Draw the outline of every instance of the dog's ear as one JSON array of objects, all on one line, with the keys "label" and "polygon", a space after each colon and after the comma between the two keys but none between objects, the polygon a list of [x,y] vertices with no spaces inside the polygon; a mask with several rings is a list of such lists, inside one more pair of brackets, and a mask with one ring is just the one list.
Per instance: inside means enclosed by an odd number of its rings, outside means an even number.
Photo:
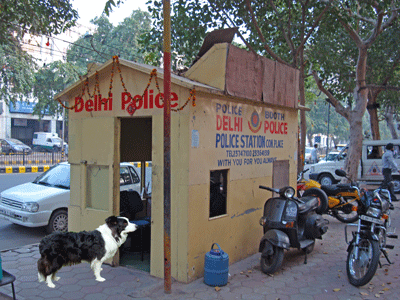
[{"label": "dog's ear", "polygon": [[105,221],[107,225],[116,225],[118,222],[118,218],[115,216],[112,216],[108,217]]}]

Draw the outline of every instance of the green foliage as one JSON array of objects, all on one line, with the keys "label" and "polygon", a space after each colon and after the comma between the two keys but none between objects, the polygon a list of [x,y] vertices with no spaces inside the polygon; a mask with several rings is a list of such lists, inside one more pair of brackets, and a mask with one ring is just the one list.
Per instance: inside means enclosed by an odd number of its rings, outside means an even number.
[{"label": "green foliage", "polygon": [[[222,28],[213,19],[207,4],[201,3],[205,1],[190,1],[179,0],[171,2],[171,42],[173,69],[177,69],[178,64],[182,64],[188,66],[193,62],[202,44],[208,28]],[[150,6],[148,8],[150,14],[153,21],[152,28],[150,32],[141,36],[140,43],[143,47],[142,53],[145,58],[145,62],[154,65],[159,65],[163,54],[163,6],[162,1],[149,1]],[[179,63],[176,61],[179,59]]]},{"label": "green foliage", "polygon": [[92,22],[97,28],[94,34],[83,36],[74,43],[67,51],[67,61],[74,64],[78,69],[81,75],[86,73],[87,64],[92,62],[103,63],[116,55],[123,59],[144,63],[144,59],[140,54],[140,46],[138,42],[139,37],[144,34],[149,32],[151,21],[148,13],[140,10],[135,10],[129,17],[124,19],[118,26],[114,27],[104,15],[94,19]]},{"label": "green foliage", "polygon": [[[399,49],[400,39],[400,25],[398,21],[391,27],[384,31],[371,48],[369,55],[367,80],[368,84],[375,85],[375,88],[382,88],[382,92],[378,95],[378,103],[380,103],[382,108],[389,105],[395,108],[395,111],[400,112],[399,92],[400,72],[400,53]],[[398,87],[396,89],[390,87]]]},{"label": "green foliage", "polygon": [[143,60],[138,53],[139,46],[137,41],[140,35],[150,30],[150,21],[149,14],[140,10],[135,10],[129,17],[124,19],[118,26],[114,27],[104,15],[93,20],[92,23],[97,26],[95,33],[90,36],[83,36],[76,41],[67,51],[67,63],[57,61],[42,67],[35,74],[35,78],[33,90],[33,94],[38,100],[34,113],[39,115],[45,111],[52,114],[61,113],[62,107],[54,100],[54,96],[63,90],[67,86],[79,79],[79,75],[83,75],[87,73],[87,63],[103,63],[112,58],[113,55],[119,55],[120,58],[142,62]]},{"label": "green foliage", "polygon": [[69,0],[22,0],[16,1],[4,0],[0,0],[0,60],[1,64],[0,85],[0,100],[4,100],[6,104],[19,100],[20,101],[27,100],[31,93],[34,82],[34,73],[37,67],[34,59],[23,50],[21,42],[22,38],[25,34],[38,35],[55,35],[60,33],[74,25],[78,16],[76,11],[73,9]]},{"label": "green foliage", "polygon": [[3,44],[13,42],[13,37],[15,37],[19,40],[23,35],[28,33],[34,35],[55,35],[61,33],[66,29],[74,26],[78,16],[77,12],[72,7],[72,5],[69,0],[20,0],[16,1],[4,0],[0,0],[0,44]]},{"label": "green foliage", "polygon": [[[192,0],[188,1],[178,0],[172,2],[171,17],[171,33],[172,37],[171,48],[176,53],[175,57],[183,57],[184,65],[189,66],[194,60],[201,46],[207,32],[217,29],[238,27],[240,32],[245,38],[250,47],[259,54],[274,59],[278,57],[283,61],[297,68],[299,61],[300,50],[308,32],[313,30],[315,21],[318,15],[325,9],[326,5],[323,1],[277,1],[271,2],[258,0],[250,1],[259,27],[265,39],[265,43],[260,37],[253,23],[245,1],[241,0],[228,1],[220,0],[212,0],[206,1]],[[155,53],[156,60],[152,63],[158,63],[162,57],[163,23],[163,10],[162,1],[153,0],[148,2],[153,21],[153,27],[150,35],[143,36],[141,42],[148,53]],[[271,52],[266,51],[265,45],[271,47]],[[275,56],[270,53],[274,52]]]},{"label": "green foliage", "polygon": [[32,57],[18,47],[18,45],[8,44],[0,45],[0,63],[1,67],[0,72],[0,100],[3,100],[7,104],[11,102],[26,100],[26,96],[28,96],[31,91],[33,80],[33,76],[32,71],[35,66]]},{"label": "green foliage", "polygon": [[55,61],[43,67],[37,72],[35,74],[35,80],[33,92],[33,95],[38,101],[34,109],[34,114],[41,115],[45,111],[49,112],[53,115],[57,113],[59,114],[62,112],[62,108],[58,102],[54,101],[54,95],[55,95],[65,89],[65,87],[79,79],[77,71],[75,67],[69,63],[64,63],[60,61]]},{"label": "green foliage", "polygon": [[309,78],[306,81],[307,92],[306,95],[306,106],[312,109],[308,112],[306,112],[307,136],[310,137],[315,134],[321,133],[326,135],[328,131],[328,115],[329,117],[329,135],[335,136],[335,141],[347,141],[349,138],[349,124],[344,117],[337,113],[332,105],[329,105],[324,94],[319,91],[313,79]]}]

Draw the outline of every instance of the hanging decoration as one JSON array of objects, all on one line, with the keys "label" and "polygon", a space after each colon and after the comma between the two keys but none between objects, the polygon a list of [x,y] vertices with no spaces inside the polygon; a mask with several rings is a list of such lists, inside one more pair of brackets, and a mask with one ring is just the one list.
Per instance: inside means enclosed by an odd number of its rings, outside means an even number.
[{"label": "hanging decoration", "polygon": [[[136,100],[132,98],[131,93],[127,90],[122,74],[121,70],[118,56],[113,56],[113,62],[111,67],[110,82],[109,86],[108,97],[101,100],[103,104],[106,104],[110,99],[112,95],[113,81],[115,70],[116,65],[120,78],[121,84],[125,93],[128,95],[128,99],[130,102],[126,110],[131,116],[135,113],[137,109],[136,104]],[[83,82],[82,88],[80,93],[78,97],[81,101],[86,92],[90,99],[97,95],[97,96],[101,95],[99,81],[99,75],[97,71],[95,73],[95,82],[94,86],[93,93],[90,93],[89,86],[89,78],[86,78]],[[141,96],[138,100],[143,99],[145,94],[148,90],[154,77],[156,87],[159,93],[162,95],[159,85],[157,75],[157,70],[153,69],[150,74],[150,77],[147,85]],[[195,87],[189,91],[189,96],[187,100],[181,107],[172,109],[170,110],[177,112],[183,110],[191,100],[192,102],[192,106],[196,106],[195,102],[196,100],[196,92]],[[79,101],[74,105],[70,107],[65,106],[60,99],[56,99],[61,105],[61,106],[67,109],[72,110],[81,102]],[[161,101],[163,101],[163,96],[161,96]]]}]

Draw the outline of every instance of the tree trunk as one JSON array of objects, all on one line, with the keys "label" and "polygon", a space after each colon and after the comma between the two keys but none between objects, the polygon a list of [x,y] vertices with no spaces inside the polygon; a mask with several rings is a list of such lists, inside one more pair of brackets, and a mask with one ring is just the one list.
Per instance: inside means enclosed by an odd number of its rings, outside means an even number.
[{"label": "tree trunk", "polygon": [[363,139],[362,130],[362,116],[361,119],[358,112],[353,111],[350,113],[351,117],[349,120],[350,126],[350,140],[345,170],[348,175],[352,181],[356,181],[357,179],[359,163],[361,158],[361,151],[358,150],[362,148],[362,143]]},{"label": "tree trunk", "polygon": [[373,141],[374,140],[379,140],[381,139],[379,127],[378,110],[378,106],[379,106],[376,101],[377,94],[375,93],[371,93],[371,96],[368,102],[368,104],[367,108],[370,118],[370,128]]},{"label": "tree trunk", "polygon": [[393,139],[398,139],[398,134],[393,119],[393,108],[394,107],[390,106],[385,109],[385,115],[384,115],[386,123],[391,133]]},{"label": "tree trunk", "polygon": [[[298,172],[296,173],[300,173],[303,170],[305,153],[306,135],[306,119],[305,112],[304,110],[300,110],[300,148],[298,152],[302,158],[302,159],[298,160],[297,170]],[[299,94],[300,104],[304,106],[305,106],[305,91],[304,80],[305,82],[304,73],[304,67],[302,61],[301,61],[299,73]],[[302,55],[299,56],[302,57]]]},{"label": "tree trunk", "polygon": [[366,76],[367,47],[363,46],[359,46],[359,52],[356,71],[356,85],[353,93],[355,102],[355,107],[350,112],[348,120],[350,125],[350,141],[345,170],[351,180],[356,182],[358,173],[358,168],[361,157],[361,153],[363,137],[362,126],[362,119],[366,109],[368,98],[368,91],[365,80]]}]

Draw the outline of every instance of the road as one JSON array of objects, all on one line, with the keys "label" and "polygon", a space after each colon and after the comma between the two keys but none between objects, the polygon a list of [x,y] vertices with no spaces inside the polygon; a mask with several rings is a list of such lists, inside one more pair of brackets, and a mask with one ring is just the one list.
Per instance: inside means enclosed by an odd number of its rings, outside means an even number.
[{"label": "road", "polygon": [[[17,225],[0,218],[0,251],[12,249],[23,246],[38,243],[46,234],[45,227],[31,228]],[[38,176],[43,173],[14,173],[12,174],[0,174],[0,192],[17,185],[33,181]],[[151,192],[151,167],[146,167],[146,184],[149,188],[148,192]]]},{"label": "road", "polygon": [[[44,228],[30,228],[17,225],[11,223],[5,220],[0,219],[0,251],[5,250],[11,249],[26,245],[37,243],[44,237],[46,233]],[[15,174],[0,174],[0,192],[14,186],[24,183],[32,181],[42,173],[17,173]]]}]

